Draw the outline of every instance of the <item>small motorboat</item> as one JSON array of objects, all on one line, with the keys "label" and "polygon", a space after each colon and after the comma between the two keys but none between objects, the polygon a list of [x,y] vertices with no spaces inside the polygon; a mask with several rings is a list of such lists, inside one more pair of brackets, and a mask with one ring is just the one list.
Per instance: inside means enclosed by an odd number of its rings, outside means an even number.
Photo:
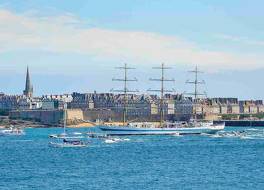
[{"label": "small motorboat", "polygon": [[105,139],[105,143],[109,143],[107,144],[120,142],[123,140],[119,138],[111,138],[109,137]]},{"label": "small motorboat", "polygon": [[65,139],[80,139],[85,137],[83,136],[71,136],[67,134],[52,134],[48,136],[50,137],[49,138]]},{"label": "small motorboat", "polygon": [[14,135],[18,136],[19,135],[24,135],[25,133],[23,129],[21,128],[16,127],[12,126],[8,127],[10,128],[2,129],[0,131],[0,136],[5,136]]},{"label": "small motorboat", "polygon": [[95,138],[102,139],[106,139],[109,137],[105,134],[97,133],[87,133],[87,136],[90,138]]},{"label": "small motorboat", "polygon": [[88,144],[83,142],[83,141],[75,139],[63,139],[63,141],[61,142],[50,142],[50,144],[49,145],[53,147],[64,148],[74,148],[87,147],[88,145]]},{"label": "small motorboat", "polygon": [[104,142],[108,144],[116,143],[119,142],[113,139],[106,139]]},{"label": "small motorboat", "polygon": [[73,135],[82,135],[82,133],[78,132],[74,132]]}]

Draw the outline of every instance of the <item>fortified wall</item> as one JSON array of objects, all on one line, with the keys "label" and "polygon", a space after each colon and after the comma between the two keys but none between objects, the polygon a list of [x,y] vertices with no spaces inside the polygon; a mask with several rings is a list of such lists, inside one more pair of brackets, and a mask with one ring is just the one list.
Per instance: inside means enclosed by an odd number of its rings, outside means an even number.
[{"label": "fortified wall", "polygon": [[[119,122],[123,120],[123,113],[117,113],[109,109],[84,109],[86,110],[78,109],[67,109],[67,124],[71,125],[75,125],[84,122],[88,122],[90,121],[95,122],[96,120],[107,121]],[[64,117],[64,111],[58,109],[56,110],[19,110],[11,111],[9,114],[10,119],[15,119],[30,120],[39,122],[45,125],[57,125],[62,124]],[[147,117],[143,115],[127,116],[126,120],[131,122],[135,121],[136,122],[140,121],[144,122],[149,121],[160,121],[160,114],[153,114]],[[166,115],[164,119],[172,121],[180,119],[179,116],[173,115]]]},{"label": "fortified wall", "polygon": [[[57,125],[61,123],[64,117],[64,113],[63,110],[18,110],[16,111],[11,111],[9,114],[10,119],[14,119],[31,120],[39,122],[46,125]],[[67,110],[67,123],[69,119],[71,121],[76,120],[83,120],[83,111],[79,109],[70,109],[72,110]]]},{"label": "fortified wall", "polygon": [[54,125],[59,124],[63,117],[63,111],[61,110],[24,110],[20,111],[11,111],[9,114],[10,119],[15,119],[30,120],[39,122],[43,124],[50,125]]}]

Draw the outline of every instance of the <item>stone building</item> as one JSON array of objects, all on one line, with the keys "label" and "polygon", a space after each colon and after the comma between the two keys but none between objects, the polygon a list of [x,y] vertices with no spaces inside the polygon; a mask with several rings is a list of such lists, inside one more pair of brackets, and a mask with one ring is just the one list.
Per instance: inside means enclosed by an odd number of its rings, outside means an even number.
[{"label": "stone building", "polygon": [[24,98],[22,97],[24,96],[11,95],[7,95],[1,94],[0,99],[0,109],[3,110],[15,110],[19,108],[19,103],[20,99]]},{"label": "stone building", "polygon": [[240,111],[240,113],[249,114],[253,114],[258,113],[258,106],[263,105],[263,102],[260,100],[255,100],[257,101],[251,100],[242,100],[244,101],[239,101]]},{"label": "stone building", "polygon": [[249,108],[249,113],[254,114],[258,113],[258,109],[257,105],[250,105]]},{"label": "stone building", "polygon": [[73,109],[77,108],[80,109],[90,109],[94,108],[93,94],[85,93],[80,93],[74,92],[72,95],[72,100],[69,104],[69,107]]},{"label": "stone building", "polygon": [[220,106],[218,104],[214,104],[212,105],[203,105],[202,110],[203,114],[220,114]]},{"label": "stone building", "polygon": [[37,98],[31,98],[23,96],[21,99],[19,99],[18,105],[18,109],[21,110],[38,109],[40,109],[42,107],[42,103],[41,99]]},{"label": "stone building", "polygon": [[264,113],[264,105],[259,105],[257,106],[258,110],[258,113]]},{"label": "stone building", "polygon": [[42,102],[42,109],[45,110],[59,109],[63,109],[68,106],[67,105],[71,103],[73,98],[72,97],[72,96],[68,94],[63,94],[65,95],[48,95],[42,96],[41,100]]},{"label": "stone building", "polygon": [[226,105],[220,105],[220,114],[227,114],[228,112],[228,106]]},{"label": "stone building", "polygon": [[189,98],[181,98],[183,99],[179,99],[175,100],[175,119],[178,120],[188,120],[192,117],[193,113],[193,104],[191,99]]},{"label": "stone building", "polygon": [[227,107],[227,113],[230,114],[240,114],[241,113],[240,110],[240,106],[237,104],[228,104]]}]

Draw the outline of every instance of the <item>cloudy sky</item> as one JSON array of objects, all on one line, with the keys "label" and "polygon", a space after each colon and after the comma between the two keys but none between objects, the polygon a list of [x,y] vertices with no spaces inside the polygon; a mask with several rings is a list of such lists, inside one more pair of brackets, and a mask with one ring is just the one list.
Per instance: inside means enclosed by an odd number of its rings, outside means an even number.
[{"label": "cloudy sky", "polygon": [[139,81],[129,86],[145,93],[148,88],[158,88],[158,84],[149,81],[148,79],[158,77],[159,73],[151,68],[159,65],[163,62],[173,68],[165,73],[170,78],[174,78],[175,82],[166,84],[167,88],[173,88],[178,92],[190,91],[192,87],[186,86],[185,81],[193,77],[187,72],[197,65],[204,72],[201,78],[207,82],[200,90],[207,91],[208,97],[238,97],[242,99],[264,99],[264,91],[262,86],[264,67],[264,27],[263,23],[264,14],[262,10],[264,2],[260,0],[220,0],[178,0],[173,1],[167,0],[99,0],[95,1],[85,0],[10,0],[6,1],[0,0],[0,90],[8,94],[21,94],[24,87],[26,66],[29,66],[36,95],[49,94],[70,93],[74,91],[85,92],[91,92],[95,90],[99,92],[108,92],[112,87],[117,88],[122,86],[112,82],[111,78],[121,76],[120,71],[113,68],[126,63],[138,69],[130,71],[130,77],[137,77]]}]

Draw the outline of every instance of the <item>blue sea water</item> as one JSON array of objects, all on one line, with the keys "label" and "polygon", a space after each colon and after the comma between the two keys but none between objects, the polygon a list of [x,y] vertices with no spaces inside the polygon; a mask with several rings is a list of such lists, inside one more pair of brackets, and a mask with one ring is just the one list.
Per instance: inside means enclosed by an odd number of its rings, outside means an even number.
[{"label": "blue sea water", "polygon": [[[226,189],[230,190],[239,189],[264,189],[264,128],[251,129],[247,128],[230,128],[225,132],[220,135],[202,136],[139,136],[127,137],[131,140],[112,144],[106,144],[102,141],[93,139],[88,148],[53,148],[48,146],[49,140],[47,135],[55,133],[60,133],[62,129],[50,128],[48,129],[26,129],[26,135],[17,137],[0,137],[0,190],[30,189],[47,190],[112,189],[118,190],[151,189]],[[89,129],[69,129],[71,130],[83,132]],[[238,135],[232,131],[243,131],[243,135]]]}]

